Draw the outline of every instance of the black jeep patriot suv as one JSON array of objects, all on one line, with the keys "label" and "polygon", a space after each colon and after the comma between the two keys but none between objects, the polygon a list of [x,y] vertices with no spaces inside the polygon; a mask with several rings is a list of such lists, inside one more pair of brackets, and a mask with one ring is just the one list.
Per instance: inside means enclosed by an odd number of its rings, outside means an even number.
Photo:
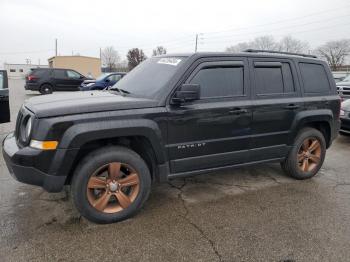
[{"label": "black jeep patriot suv", "polygon": [[100,223],[108,223],[123,220],[133,215],[142,207],[149,195],[152,181],[165,181],[169,179],[251,164],[270,162],[280,162],[283,170],[296,179],[312,178],[319,170],[323,163],[327,149],[338,134],[339,125],[340,101],[332,75],[326,63],[308,55],[285,54],[254,50],[236,54],[222,53],[198,53],[186,55],[168,55],[150,58],[134,69],[108,91],[78,92],[67,95],[53,95],[30,98],[22,107],[18,115],[15,132],[7,136],[3,142],[3,154],[10,172],[18,181],[41,186],[50,192],[58,192],[66,185],[71,185],[71,190],[76,207],[87,219]]}]

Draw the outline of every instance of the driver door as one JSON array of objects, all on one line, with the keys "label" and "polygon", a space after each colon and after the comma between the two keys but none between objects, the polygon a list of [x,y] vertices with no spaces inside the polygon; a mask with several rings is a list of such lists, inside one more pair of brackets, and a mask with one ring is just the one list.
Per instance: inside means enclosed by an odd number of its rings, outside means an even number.
[{"label": "driver door", "polygon": [[0,123],[3,123],[10,122],[10,118],[9,99],[8,80],[7,76],[7,72],[4,70],[0,70]]}]

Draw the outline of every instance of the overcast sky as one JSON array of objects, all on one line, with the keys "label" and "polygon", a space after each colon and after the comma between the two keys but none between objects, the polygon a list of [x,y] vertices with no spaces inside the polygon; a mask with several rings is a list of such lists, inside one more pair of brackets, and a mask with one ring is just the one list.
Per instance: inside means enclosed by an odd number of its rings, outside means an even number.
[{"label": "overcast sky", "polygon": [[168,53],[177,52],[194,52],[195,34],[201,33],[198,51],[224,51],[226,47],[241,42],[251,40],[255,37],[263,35],[271,35],[278,39],[286,35],[290,35],[304,41],[308,41],[313,48],[327,41],[345,38],[350,38],[350,0],[263,0],[235,1],[231,0],[201,1],[181,0],[171,1],[159,0],[137,1],[111,1],[61,0],[57,1],[39,0],[0,0],[0,66],[4,63],[25,63],[25,59],[29,58],[34,65],[40,60],[40,64],[47,64],[47,58],[54,56],[54,39],[58,38],[58,54],[63,55],[77,54],[92,56],[99,56],[99,47],[114,46],[123,59],[128,49],[135,47],[142,48],[147,55],[151,55],[152,49],[158,45],[163,45],[168,49]]}]

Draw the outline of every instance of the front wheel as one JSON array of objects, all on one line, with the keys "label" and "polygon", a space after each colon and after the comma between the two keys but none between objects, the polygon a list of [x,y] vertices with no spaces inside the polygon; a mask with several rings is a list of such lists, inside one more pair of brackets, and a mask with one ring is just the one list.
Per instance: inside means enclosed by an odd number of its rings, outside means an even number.
[{"label": "front wheel", "polygon": [[151,186],[151,177],[147,166],[143,159],[133,151],[124,147],[114,146],[100,149],[89,154],[77,167],[74,175],[71,188],[74,202],[77,208],[84,217],[91,221],[98,223],[108,223],[117,222],[129,218],[139,211],[149,195]]},{"label": "front wheel", "polygon": [[281,163],[282,168],[285,172],[291,176],[296,179],[307,179],[313,177],[318,172],[322,165],[324,161],[326,152],[326,145],[325,140],[323,134],[319,131],[313,128],[303,128],[299,133],[285,161]]}]

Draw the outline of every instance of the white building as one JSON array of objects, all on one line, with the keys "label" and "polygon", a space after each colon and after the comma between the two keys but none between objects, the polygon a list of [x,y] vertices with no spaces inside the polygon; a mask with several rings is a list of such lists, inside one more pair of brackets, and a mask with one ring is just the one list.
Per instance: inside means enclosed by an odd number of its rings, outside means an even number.
[{"label": "white building", "polygon": [[27,73],[28,73],[31,68],[48,68],[48,65],[43,65],[25,64],[11,64],[5,63],[4,66],[4,70],[6,70],[9,78],[16,79],[23,79]]}]

